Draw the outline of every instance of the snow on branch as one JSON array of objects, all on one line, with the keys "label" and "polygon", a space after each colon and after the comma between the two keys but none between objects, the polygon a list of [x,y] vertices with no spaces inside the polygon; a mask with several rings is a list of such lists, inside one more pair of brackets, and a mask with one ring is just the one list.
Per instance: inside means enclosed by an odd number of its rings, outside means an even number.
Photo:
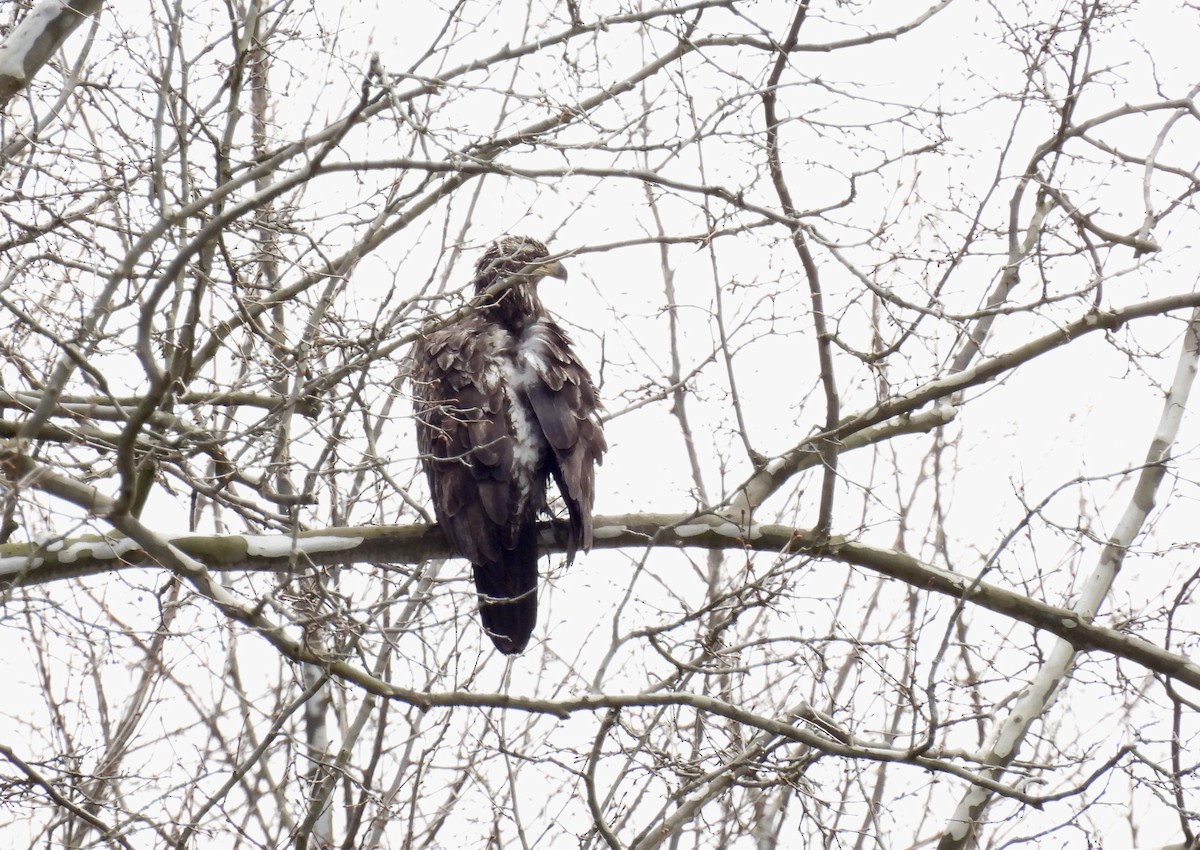
[{"label": "snow on branch", "polygon": [[0,109],[31,81],[36,73],[48,60],[85,18],[95,16],[103,6],[101,0],[46,0],[33,8],[0,46]]}]

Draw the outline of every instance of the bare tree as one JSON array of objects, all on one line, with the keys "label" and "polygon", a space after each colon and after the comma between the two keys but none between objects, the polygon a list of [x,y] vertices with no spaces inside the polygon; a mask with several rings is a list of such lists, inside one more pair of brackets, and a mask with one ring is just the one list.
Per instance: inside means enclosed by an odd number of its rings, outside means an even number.
[{"label": "bare tree", "polygon": [[[1196,191],[1200,186],[1192,4],[746,1],[504,4],[103,4],[52,2],[9,5],[0,52],[0,465],[6,734],[0,736],[0,835],[10,847],[441,847],[738,848],[1198,847],[1196,770],[1198,421],[1190,398],[1200,356]],[[594,549],[571,568],[545,557],[538,631],[524,655],[506,661],[480,630],[469,572],[433,526],[415,442],[405,356],[422,331],[469,309],[471,265],[487,243],[507,232],[545,239],[571,270],[570,284],[541,290],[574,337],[608,405]],[[564,552],[563,521],[547,518],[542,545]]]}]

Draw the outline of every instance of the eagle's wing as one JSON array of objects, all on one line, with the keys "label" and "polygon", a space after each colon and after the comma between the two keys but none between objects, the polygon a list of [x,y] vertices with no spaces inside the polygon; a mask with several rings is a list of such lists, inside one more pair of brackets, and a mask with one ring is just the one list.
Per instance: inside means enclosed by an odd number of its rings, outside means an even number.
[{"label": "eagle's wing", "polygon": [[479,319],[472,318],[428,335],[413,348],[413,376],[418,443],[439,525],[457,552],[471,562],[475,586],[480,595],[481,622],[498,649],[507,654],[521,653],[531,637],[537,618],[537,531],[530,503],[541,505],[543,483],[537,481],[537,491],[521,495],[513,471],[517,435],[512,433],[512,421],[527,422],[520,411],[510,411],[512,401],[495,334]]},{"label": "eagle's wing", "polygon": [[555,322],[540,322],[520,351],[527,376],[524,390],[556,461],[552,470],[568,510],[571,528],[567,556],[570,563],[579,547],[589,549],[592,542],[592,512],[594,501],[594,467],[601,462],[607,446],[598,417],[600,406],[595,388],[586,369],[574,354],[569,337]]},{"label": "eagle's wing", "polygon": [[499,561],[504,543],[504,532],[510,521],[510,473],[512,465],[513,442],[505,407],[508,402],[498,372],[489,359],[485,335],[467,322],[429,334],[415,345],[413,356],[413,385],[416,402],[418,444],[438,520],[459,554],[476,564]]}]

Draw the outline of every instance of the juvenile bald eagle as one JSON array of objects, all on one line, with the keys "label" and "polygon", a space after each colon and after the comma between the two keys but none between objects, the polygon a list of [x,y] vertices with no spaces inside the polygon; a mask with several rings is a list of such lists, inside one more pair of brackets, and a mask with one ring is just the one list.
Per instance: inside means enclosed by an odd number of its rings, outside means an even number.
[{"label": "juvenile bald eagle", "polygon": [[418,447],[429,482],[437,521],[454,549],[472,564],[483,626],[498,649],[505,654],[520,654],[528,643],[536,621],[538,561],[536,519],[546,509],[549,480],[554,478],[570,517],[566,562],[591,545],[595,468],[607,447],[597,414],[599,402],[590,376],[573,351],[569,337],[547,314],[536,289],[545,276],[567,280],[566,270],[537,239],[508,235],[489,246],[474,267],[475,311],[449,326],[428,333],[414,345],[413,368]]}]

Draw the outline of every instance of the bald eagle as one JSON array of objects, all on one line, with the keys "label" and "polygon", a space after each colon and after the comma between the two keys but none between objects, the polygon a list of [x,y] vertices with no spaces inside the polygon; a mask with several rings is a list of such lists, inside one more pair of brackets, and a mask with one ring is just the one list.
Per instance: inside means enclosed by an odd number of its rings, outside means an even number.
[{"label": "bald eagle", "polygon": [[607,447],[598,416],[599,404],[596,389],[565,331],[549,317],[539,298],[537,286],[544,277],[567,278],[567,272],[542,243],[530,237],[505,236],[488,247],[475,265],[473,311],[454,323],[425,334],[413,347],[413,375],[418,447],[429,484],[437,520],[452,547],[472,564],[483,627],[497,648],[507,655],[524,651],[536,623],[538,539],[536,519],[547,507],[549,479],[555,480],[568,514],[567,564],[571,563],[578,549],[591,547],[595,468]]}]

